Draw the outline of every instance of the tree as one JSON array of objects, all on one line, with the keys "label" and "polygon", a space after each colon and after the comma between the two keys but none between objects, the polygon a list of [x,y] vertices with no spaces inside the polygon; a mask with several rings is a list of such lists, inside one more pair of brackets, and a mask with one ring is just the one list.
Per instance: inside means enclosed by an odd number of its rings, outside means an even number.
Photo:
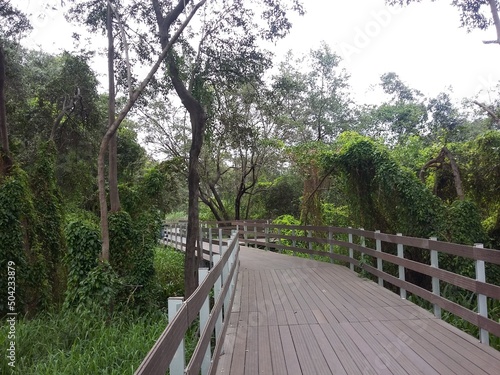
[{"label": "tree", "polygon": [[423,102],[423,95],[418,91],[407,86],[396,73],[390,72],[382,75],[380,86],[385,94],[389,95],[389,100],[378,106],[367,108],[366,112],[362,116],[365,128],[369,129],[367,133],[384,138],[389,144],[400,143],[404,142],[409,136],[422,134],[425,129],[427,118],[427,110]]},{"label": "tree", "polygon": [[[200,176],[199,171],[199,160],[213,98],[211,87],[220,87],[242,83],[259,73],[262,55],[255,42],[260,38],[272,40],[285,36],[291,26],[286,16],[288,5],[283,1],[266,0],[254,1],[254,8],[240,0],[228,2],[214,2],[205,14],[200,31],[194,34],[198,39],[197,47],[190,46],[187,40],[168,56],[168,73],[175,91],[189,115],[191,126],[191,141],[188,166],[188,222],[186,242],[185,273],[185,290],[187,297],[194,291],[197,283],[195,254],[199,231],[198,204]],[[168,39],[168,24],[173,15],[181,11],[188,2],[181,1],[170,11],[166,11],[166,6],[158,0],[153,0],[153,6],[156,23],[160,36],[160,42],[163,47]],[[261,17],[266,23],[261,27],[254,18],[255,7],[261,11]],[[293,1],[292,9],[302,12],[302,8],[297,1]]]},{"label": "tree", "polygon": [[6,79],[6,67],[5,44],[9,39],[22,34],[30,30],[31,26],[26,16],[16,8],[11,5],[9,0],[0,0],[0,89],[0,173],[0,177],[6,175],[12,166],[12,159],[10,154],[9,137],[9,132],[7,124],[5,91]]},{"label": "tree", "polygon": [[353,122],[351,107],[352,101],[349,97],[348,91],[349,87],[348,81],[349,77],[347,73],[339,68],[340,57],[334,53],[326,43],[322,42],[321,46],[315,50],[311,49],[309,53],[294,60],[293,54],[289,52],[279,67],[279,74],[273,77],[273,87],[276,112],[275,113],[275,120],[278,125],[289,127],[290,138],[294,142],[306,142],[311,140],[322,141],[331,141],[343,131],[349,128]]},{"label": "tree", "polygon": [[[105,261],[109,260],[109,240],[108,217],[108,209],[105,184],[105,156],[108,150],[110,142],[120,125],[153,78],[155,74],[162,64],[173,46],[198,10],[205,4],[206,0],[202,0],[194,5],[173,34],[171,28],[178,23],[179,17],[184,11],[189,1],[180,1],[175,7],[168,11],[164,18],[159,12],[157,20],[160,24],[160,37],[162,49],[156,61],[151,67],[148,73],[136,89],[133,90],[123,108],[110,125],[102,139],[99,151],[98,162],[98,183],[99,191],[100,219],[102,242],[102,246],[101,259]],[[94,11],[99,12],[100,7],[92,8],[92,3],[89,4],[77,4],[73,10],[73,14],[77,13],[81,10],[86,11],[90,18],[87,18],[94,27],[99,24],[98,13],[96,21]],[[153,0],[153,10],[160,9],[160,5],[158,0]]]}]

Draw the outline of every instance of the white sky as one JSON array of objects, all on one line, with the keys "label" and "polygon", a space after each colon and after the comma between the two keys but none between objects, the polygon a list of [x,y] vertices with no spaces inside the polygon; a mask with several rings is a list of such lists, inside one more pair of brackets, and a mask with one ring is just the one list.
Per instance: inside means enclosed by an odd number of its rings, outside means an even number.
[{"label": "white sky", "polygon": [[[369,92],[369,86],[379,83],[379,77],[384,73],[394,70],[410,87],[421,90],[426,96],[434,96],[451,85],[456,98],[470,97],[494,87],[500,79],[500,45],[483,45],[482,40],[494,39],[495,33],[492,28],[483,32],[466,33],[459,25],[459,14],[457,9],[449,5],[450,0],[434,2],[429,0],[403,8],[385,6],[384,0],[346,0],[318,1],[306,0],[305,5],[308,14],[302,17],[293,17],[294,25],[290,35],[275,46],[275,51],[278,57],[291,48],[297,56],[317,47],[322,39],[344,58],[343,65],[351,76],[351,84],[354,96],[361,102],[372,102],[378,99]],[[29,47],[39,46],[50,52],[72,48],[72,27],[66,24],[60,10],[60,0],[48,0],[55,10],[43,10],[40,6],[40,0],[15,0],[20,8],[35,16],[35,29],[26,42]],[[483,95],[483,99],[488,102],[488,97]],[[100,72],[104,69],[94,68]]]}]

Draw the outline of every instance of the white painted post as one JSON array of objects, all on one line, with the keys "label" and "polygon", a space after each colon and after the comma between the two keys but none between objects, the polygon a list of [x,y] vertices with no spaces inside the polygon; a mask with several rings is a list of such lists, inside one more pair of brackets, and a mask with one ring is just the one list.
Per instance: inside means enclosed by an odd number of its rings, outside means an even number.
[{"label": "white painted post", "polygon": [[[352,248],[349,248],[349,257],[351,258],[350,267],[351,271],[354,271],[354,262],[353,264],[354,258],[354,252]],[[352,233],[349,233],[348,236],[348,241],[349,243],[353,243],[353,237]],[[349,229],[352,229],[350,226]]]},{"label": "white painted post", "polygon": [[219,252],[222,257],[223,251],[223,241],[222,228],[219,228]]},{"label": "white painted post", "polygon": [[182,252],[182,225],[179,224],[179,234],[181,238],[179,245]]},{"label": "white painted post", "polygon": [[[223,266],[221,274],[222,286],[227,285],[225,284],[231,281],[229,280],[228,279],[229,270],[228,268],[228,264],[230,261],[230,259],[228,259],[224,266]],[[228,300],[229,293],[227,293],[225,298],[224,300],[223,309],[224,313],[224,317],[226,317],[228,313],[227,308],[228,308],[228,304],[229,298]],[[220,256],[222,257],[227,250],[228,252],[228,247],[224,246],[221,249]]]},{"label": "white painted post", "polygon": [[[362,247],[366,247],[365,237],[364,236],[360,236],[360,244]],[[364,262],[365,261],[364,256],[366,254],[362,253],[360,255],[360,260],[361,258]],[[363,231],[364,231],[364,228],[358,228]]]},{"label": "white painted post", "polygon": [[[486,282],[485,265],[484,260],[475,260],[476,272],[476,280],[482,282]],[[487,302],[487,296],[478,293],[478,314],[484,317],[488,317]],[[480,342],[484,344],[489,345],[489,333],[486,329],[480,328]],[[483,248],[483,244],[477,243],[473,247],[479,248]]]},{"label": "white painted post", "polygon": [[[329,253],[332,254],[333,254],[334,246],[332,242],[333,238],[333,234],[331,230],[329,230],[329,237],[328,237],[330,242],[329,245]],[[334,262],[333,257],[330,256],[330,263],[332,263]]]},{"label": "white painted post", "polygon": [[[281,239],[281,228],[278,228],[278,234],[277,232],[278,239],[278,243],[279,245],[283,244],[282,240]],[[278,252],[280,253],[282,252],[281,248],[278,248]],[[276,252],[276,247],[275,250]]]},{"label": "white painted post", "polygon": [[[397,253],[398,257],[403,258],[404,258],[404,250],[403,245],[398,243],[397,246]],[[399,279],[403,281],[405,281],[405,269],[403,266],[399,265],[398,267],[399,271]],[[406,289],[402,288],[400,288],[400,296],[402,299],[406,299],[407,297]],[[402,233],[397,233],[397,236],[402,236]]]},{"label": "white painted post", "polygon": [[[200,332],[203,332],[208,322],[210,315],[209,296],[207,296],[200,310],[200,316],[199,314],[200,322]],[[209,369],[211,364],[211,348],[209,344],[204,356],[201,367],[201,374],[203,375],[208,374]],[[201,284],[204,280],[208,274],[208,268],[199,268],[199,284]]]},{"label": "white painted post", "polygon": [[176,249],[181,250],[179,243],[179,239],[180,233],[179,223],[176,223],[175,228],[175,245]]},{"label": "white painted post", "polygon": [[213,246],[212,242],[213,242],[212,227],[208,228],[208,236],[209,246],[209,250],[210,266],[213,267],[214,265],[213,250]]},{"label": "white painted post", "polygon": [[[307,232],[307,237],[309,238],[308,245],[309,250],[313,250],[313,246],[311,236],[312,238],[312,232],[313,231],[309,230]],[[309,258],[312,259],[313,259],[313,255],[311,254],[309,254]]]},{"label": "white painted post", "polygon": [[264,229],[265,235],[265,245],[266,243],[265,250],[268,251],[269,249],[269,245],[268,247],[269,239],[269,227],[266,226]]},{"label": "white painted post", "polygon": [[[379,257],[377,257],[377,270],[381,272],[383,272],[383,262],[381,258]],[[380,253],[382,252],[381,240],[380,239],[376,239],[376,251]],[[384,282],[383,278],[379,276],[378,279],[378,285],[383,286]],[[380,234],[381,233],[380,230],[376,230],[375,232],[376,234]]]},{"label": "white painted post", "polygon": [[[217,279],[214,285],[214,299],[217,301],[218,298],[221,293],[222,287],[222,276],[220,275]],[[222,310],[221,310],[216,320],[215,329],[217,339],[218,338],[222,330]],[[217,254],[213,254],[214,265],[218,263],[220,261],[221,255]]]},{"label": "white painted post", "polygon": [[[175,354],[169,366],[171,375],[180,375],[184,374],[185,364],[185,353],[184,338],[179,345]],[[171,322],[181,307],[183,303],[184,297],[168,297],[168,314],[169,322]]]},{"label": "white painted post", "polygon": [[199,252],[202,258],[202,259],[197,262],[200,264],[204,258],[204,254],[203,249],[204,251],[203,236],[203,223],[199,228],[199,244],[200,248]]},{"label": "white painted post", "polygon": [[[439,269],[439,255],[437,250],[430,250],[431,263],[431,267]],[[440,296],[440,279],[436,277],[432,277],[432,293],[435,295]],[[433,309],[435,317],[441,319],[441,308],[437,304],[433,304]],[[437,237],[430,237],[431,242],[432,241],[437,241]]]}]

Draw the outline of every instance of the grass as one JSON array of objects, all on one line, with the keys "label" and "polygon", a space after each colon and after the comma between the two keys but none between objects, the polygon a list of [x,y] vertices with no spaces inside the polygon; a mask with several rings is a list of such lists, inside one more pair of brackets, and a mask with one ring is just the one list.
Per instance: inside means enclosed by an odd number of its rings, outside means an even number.
[{"label": "grass", "polygon": [[[79,315],[74,312],[67,311],[58,313],[47,313],[30,320],[20,319],[16,325],[16,366],[13,372],[3,360],[0,369],[1,374],[31,374],[42,375],[65,374],[133,374],[136,369],[161,333],[167,324],[167,315],[162,312],[154,312],[139,316],[135,316],[131,313],[124,313],[116,314],[108,325],[105,316],[89,312],[84,312]],[[6,351],[6,326],[1,326],[0,341],[4,346],[2,352]]]},{"label": "grass", "polygon": [[[63,311],[41,314],[33,319],[19,319],[16,324],[16,365],[14,372],[3,359],[0,364],[0,374],[45,375],[59,374],[64,375],[113,374],[133,374],[167,325],[168,319],[165,310],[153,307],[140,314],[134,311],[116,311],[110,319],[102,312],[83,311],[79,313],[72,311]],[[160,305],[166,306],[166,297],[183,295],[183,271],[184,255],[170,248],[158,247],[155,251],[154,265],[159,285],[163,292],[161,299],[165,298],[164,303],[160,301]],[[4,356],[8,348],[7,337],[9,326],[4,318],[0,323],[0,348]],[[196,342],[198,327],[192,327],[186,335],[186,351],[191,353]]]}]

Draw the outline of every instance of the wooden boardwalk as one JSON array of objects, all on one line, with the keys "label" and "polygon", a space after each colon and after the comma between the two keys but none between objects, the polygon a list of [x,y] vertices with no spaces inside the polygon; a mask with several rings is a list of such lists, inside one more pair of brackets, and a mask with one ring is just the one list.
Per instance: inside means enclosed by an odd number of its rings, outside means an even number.
[{"label": "wooden boardwalk", "polygon": [[449,374],[500,375],[500,352],[480,343],[473,337],[436,318],[428,312],[370,281],[362,279],[345,267],[265,251],[242,246],[240,252],[240,270],[234,303],[217,373],[234,375],[281,374],[285,375],[304,374],[318,375],[327,374]]}]

